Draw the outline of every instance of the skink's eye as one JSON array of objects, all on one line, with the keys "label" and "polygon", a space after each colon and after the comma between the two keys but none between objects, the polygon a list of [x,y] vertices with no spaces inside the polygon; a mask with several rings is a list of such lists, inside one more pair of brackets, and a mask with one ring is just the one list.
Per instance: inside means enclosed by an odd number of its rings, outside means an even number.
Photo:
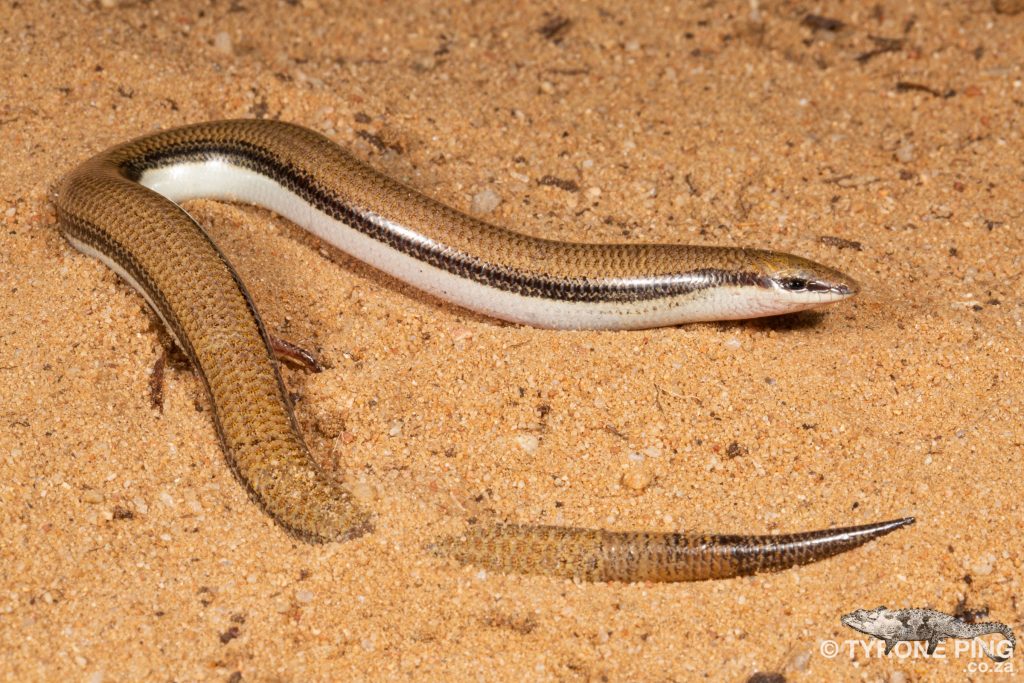
[{"label": "skink's eye", "polygon": [[795,278],[782,279],[780,283],[783,289],[790,291],[802,291],[807,289],[808,283],[807,279]]}]

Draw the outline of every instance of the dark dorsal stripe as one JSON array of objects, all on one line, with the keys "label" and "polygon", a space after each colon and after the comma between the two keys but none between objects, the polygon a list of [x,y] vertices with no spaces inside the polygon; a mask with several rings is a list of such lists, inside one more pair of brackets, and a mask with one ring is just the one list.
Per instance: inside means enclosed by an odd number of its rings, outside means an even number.
[{"label": "dark dorsal stripe", "polygon": [[536,297],[578,303],[616,302],[623,303],[672,298],[719,286],[747,286],[768,287],[771,283],[762,275],[751,272],[704,268],[625,283],[606,279],[554,277],[499,265],[453,249],[429,239],[415,240],[391,230],[374,219],[374,214],[353,206],[319,186],[313,179],[251,144],[210,140],[171,145],[134,157],[122,167],[122,172],[131,180],[138,181],[145,171],[179,163],[198,162],[222,159],[270,178],[328,216],[397,251],[461,278],[526,297]]}]

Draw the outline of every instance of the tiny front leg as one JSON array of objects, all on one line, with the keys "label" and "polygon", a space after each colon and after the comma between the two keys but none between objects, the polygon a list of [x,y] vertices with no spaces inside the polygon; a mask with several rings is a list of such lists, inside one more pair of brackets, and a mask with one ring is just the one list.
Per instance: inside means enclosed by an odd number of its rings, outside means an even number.
[{"label": "tiny front leg", "polygon": [[188,360],[184,353],[168,335],[160,335],[161,343],[161,352],[154,363],[152,369],[148,385],[151,404],[161,414],[163,410],[165,377],[168,365],[188,365]]},{"label": "tiny front leg", "polygon": [[323,371],[323,367],[316,356],[307,350],[286,340],[270,334],[269,337],[272,349],[279,361],[286,362],[290,362],[305,368],[308,372],[318,373]]}]

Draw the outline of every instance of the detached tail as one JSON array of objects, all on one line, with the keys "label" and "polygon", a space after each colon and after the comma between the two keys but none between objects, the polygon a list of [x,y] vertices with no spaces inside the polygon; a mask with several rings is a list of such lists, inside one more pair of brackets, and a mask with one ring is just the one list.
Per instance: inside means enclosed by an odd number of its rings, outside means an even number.
[{"label": "detached tail", "polygon": [[694,535],[648,532],[614,532],[583,528],[509,524],[479,524],[469,527],[462,535],[446,538],[430,546],[432,553],[499,571],[569,578],[584,581],[660,582],[701,580],[733,577],[783,569],[823,559],[854,548],[912,523],[912,517],[873,524],[800,533],[762,536],[736,535]]}]

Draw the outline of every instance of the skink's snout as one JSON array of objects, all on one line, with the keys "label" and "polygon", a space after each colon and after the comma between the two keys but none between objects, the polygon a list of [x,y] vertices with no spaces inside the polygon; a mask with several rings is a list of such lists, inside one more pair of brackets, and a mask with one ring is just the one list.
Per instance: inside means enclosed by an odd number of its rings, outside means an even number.
[{"label": "skink's snout", "polygon": [[855,279],[835,269],[798,256],[776,252],[759,252],[759,259],[764,269],[764,275],[778,293],[782,305],[791,306],[791,310],[801,310],[841,300],[857,294],[861,287]]},{"label": "skink's snout", "polygon": [[849,297],[859,292],[860,286],[854,279],[834,270],[835,276],[825,280],[810,280],[808,286],[808,290],[817,292],[826,293],[842,297]]},{"label": "skink's snout", "polygon": [[852,296],[860,291],[860,284],[851,278],[848,278],[846,282],[841,282],[832,286],[831,291],[842,296]]}]

